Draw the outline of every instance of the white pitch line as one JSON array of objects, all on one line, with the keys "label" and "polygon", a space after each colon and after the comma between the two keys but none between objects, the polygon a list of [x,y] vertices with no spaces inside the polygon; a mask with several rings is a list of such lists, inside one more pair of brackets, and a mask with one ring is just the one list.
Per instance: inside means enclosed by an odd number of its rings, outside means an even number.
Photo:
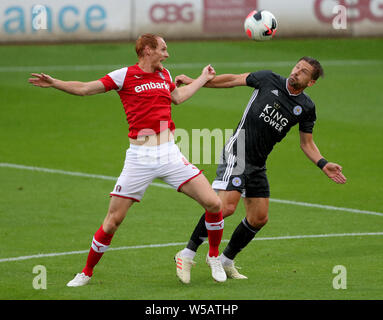
[{"label": "white pitch line", "polygon": [[[68,171],[56,169],[43,168],[39,167],[22,165],[7,163],[0,163],[0,167],[17,169],[33,171],[50,173],[59,174],[89,178],[117,181],[117,177],[109,176],[102,175]],[[371,211],[349,208],[339,207],[327,205],[308,203],[295,201],[270,198],[270,202],[280,203],[300,206],[316,208],[336,211],[340,211],[361,214],[375,215],[379,216],[383,216],[383,213],[379,212]],[[161,183],[153,183],[150,185],[163,188],[172,189],[169,185]]]},{"label": "white pitch line", "polygon": [[[32,166],[28,166],[8,163],[0,163],[0,167],[11,168],[25,170],[33,171],[50,173],[81,177],[98,179],[105,180],[109,180],[116,181],[118,177],[108,176],[95,174],[91,174],[79,172],[68,171],[57,169],[52,169]],[[169,185],[160,183],[152,183],[151,185],[159,187],[173,189]]]},{"label": "white pitch line", "polygon": [[33,171],[51,173],[82,177],[91,178],[101,179],[106,180],[116,180],[116,178],[111,176],[100,175],[94,174],[89,174],[80,172],[76,172],[68,171],[57,169],[41,168],[43,167],[28,166],[15,164],[7,163],[0,163],[0,167],[19,169]]},{"label": "white pitch line", "polygon": [[372,215],[383,216],[383,213],[372,211],[348,208],[332,206],[328,205],[315,204],[302,202],[293,201],[289,200],[273,199],[270,198],[270,202],[273,202],[287,204],[302,206],[318,208],[322,209],[338,211],[342,211],[361,214],[367,214]]},{"label": "white pitch line", "polygon": [[[287,236],[271,237],[261,237],[255,238],[251,241],[283,240],[303,239],[316,238],[346,237],[365,236],[382,236],[383,232],[369,232],[365,233],[352,233],[330,234],[304,235]],[[82,254],[88,253],[89,249],[85,250],[56,253],[40,254],[7,258],[0,259],[0,263],[7,262],[27,260],[41,258],[61,256],[67,255]],[[137,249],[142,249],[164,247],[179,246],[188,244],[185,242],[178,242],[176,243],[154,244],[145,245],[127,246],[118,247],[114,248],[109,248],[108,251],[126,250]],[[222,242],[227,242],[230,240],[222,240]],[[208,243],[205,240],[204,244]]]},{"label": "white pitch line", "polygon": [[[112,70],[121,68],[125,66],[124,64],[112,64],[108,65],[56,65],[34,66],[6,66],[0,67],[0,72],[19,72],[64,71],[81,71],[104,70]],[[216,68],[236,68],[240,67],[245,68],[282,67],[292,67],[297,61],[249,61],[249,62],[213,62],[209,63]],[[327,60],[321,61],[323,66],[355,66],[378,65],[383,64],[383,60]],[[171,69],[187,69],[202,68],[207,65],[207,62],[197,62],[195,63],[180,63],[166,64],[166,68]]]}]

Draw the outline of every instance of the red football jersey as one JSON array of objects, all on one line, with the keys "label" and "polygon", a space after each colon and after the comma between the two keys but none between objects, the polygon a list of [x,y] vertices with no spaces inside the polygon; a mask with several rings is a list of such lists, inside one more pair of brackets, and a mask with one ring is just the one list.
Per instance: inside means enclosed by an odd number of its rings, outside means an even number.
[{"label": "red football jersey", "polygon": [[99,79],[104,85],[106,91],[115,90],[117,91],[123,104],[129,125],[129,137],[135,139],[139,136],[156,134],[168,128],[173,132],[176,126],[171,118],[171,93],[176,87],[168,70],[164,68],[163,70],[150,73],[144,72],[137,64],[132,66],[122,68],[114,71]]}]

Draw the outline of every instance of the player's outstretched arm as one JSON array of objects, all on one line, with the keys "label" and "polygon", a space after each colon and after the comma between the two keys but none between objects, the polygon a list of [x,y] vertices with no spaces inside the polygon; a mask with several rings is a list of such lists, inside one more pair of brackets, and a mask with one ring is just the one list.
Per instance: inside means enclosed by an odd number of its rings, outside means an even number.
[{"label": "player's outstretched arm", "polygon": [[[247,86],[246,79],[249,74],[250,73],[244,73],[242,74],[224,74],[216,76],[205,84],[204,87],[215,88],[230,88],[238,86]],[[183,74],[181,75],[176,76],[175,81],[175,82],[178,88],[181,84],[185,84],[187,85],[193,82],[195,80]]]},{"label": "player's outstretched arm", "polygon": [[247,86],[246,79],[248,77],[249,73],[244,73],[242,74],[224,74],[216,76],[215,78],[209,81],[205,84],[205,87],[212,88],[230,88],[240,86]]},{"label": "player's outstretched arm", "polygon": [[324,159],[314,141],[313,142],[312,134],[306,133],[300,131],[300,145],[302,150],[309,159],[319,166],[322,170],[330,179],[339,184],[343,184],[346,183],[346,178],[342,172],[342,168],[339,164],[328,162]]},{"label": "player's outstretched arm", "polygon": [[28,82],[38,87],[45,88],[54,88],[66,92],[70,94],[77,95],[81,96],[92,95],[105,92],[105,88],[102,82],[98,80],[89,82],[71,81],[63,81],[42,73],[32,73],[32,78],[29,78]]},{"label": "player's outstretched arm", "polygon": [[[215,72],[214,68],[210,65],[207,65],[202,71],[201,75],[196,79],[191,82],[185,86],[180,87],[176,87],[172,92],[171,94],[172,102],[175,104],[179,104],[185,101],[195,94],[199,89],[205,85],[205,83],[215,77]],[[175,80],[176,84],[177,86],[177,80]]]}]

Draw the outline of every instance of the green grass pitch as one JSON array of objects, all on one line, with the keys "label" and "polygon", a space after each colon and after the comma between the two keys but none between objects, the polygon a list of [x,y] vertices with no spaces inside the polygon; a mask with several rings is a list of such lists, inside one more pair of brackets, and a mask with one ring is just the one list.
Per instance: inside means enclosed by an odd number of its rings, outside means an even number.
[{"label": "green grass pitch", "polygon": [[[287,77],[297,59],[308,54],[323,62],[326,76],[306,91],[316,103],[318,119],[314,129],[314,140],[325,157],[342,165],[349,182],[345,185],[335,185],[300,152],[298,128],[294,127],[282,143],[278,144],[268,160],[268,174],[271,187],[271,198],[320,205],[306,206],[273,201],[270,205],[270,221],[236,260],[249,279],[244,281],[229,280],[222,284],[214,283],[204,260],[208,245],[201,246],[196,259],[197,264],[192,270],[192,283],[185,287],[175,276],[174,254],[186,243],[203,210],[189,198],[171,189],[150,185],[141,203],[133,206],[112,242],[111,250],[104,255],[89,285],[81,288],[67,288],[66,283],[83,268],[92,237],[105,216],[114,181],[102,179],[20,169],[0,165],[0,300],[90,299],[165,300],[209,299],[214,300],[313,299],[318,300],[383,299],[383,189],[382,184],[383,142],[383,78],[383,39],[321,39],[289,40],[276,39],[266,43],[247,41],[168,42],[170,57],[166,63],[173,76],[183,73],[196,77],[204,65],[211,63],[218,73],[238,73],[270,69]],[[90,97],[76,97],[51,89],[36,88],[26,83],[30,72],[44,72],[61,79],[87,81],[98,79],[110,71],[136,62],[133,43],[120,44],[92,44],[0,47],[0,163],[4,163],[117,177],[122,167],[128,143],[128,128],[118,95],[114,92]],[[190,135],[193,129],[235,129],[251,94],[251,88],[242,87],[222,90],[203,89],[183,105],[173,106],[173,118],[178,128],[185,129]],[[241,203],[236,213],[225,221],[224,240],[228,240],[245,213]],[[32,284],[36,275],[32,271],[36,265],[44,265],[47,271],[47,289],[35,290]],[[343,265],[347,271],[347,288],[335,290],[333,267]],[[216,164],[198,164],[210,181],[214,179]],[[8,259],[50,253],[68,253],[64,255],[36,257],[13,261]],[[332,210],[324,205],[340,208],[351,208],[357,211]]]}]

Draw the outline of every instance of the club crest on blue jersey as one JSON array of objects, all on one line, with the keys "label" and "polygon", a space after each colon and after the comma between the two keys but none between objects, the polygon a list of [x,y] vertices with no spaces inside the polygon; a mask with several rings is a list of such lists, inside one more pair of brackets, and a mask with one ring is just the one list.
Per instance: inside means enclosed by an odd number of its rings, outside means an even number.
[{"label": "club crest on blue jersey", "polygon": [[293,109],[293,113],[297,116],[301,114],[302,112],[302,107],[300,106],[295,106]]}]

